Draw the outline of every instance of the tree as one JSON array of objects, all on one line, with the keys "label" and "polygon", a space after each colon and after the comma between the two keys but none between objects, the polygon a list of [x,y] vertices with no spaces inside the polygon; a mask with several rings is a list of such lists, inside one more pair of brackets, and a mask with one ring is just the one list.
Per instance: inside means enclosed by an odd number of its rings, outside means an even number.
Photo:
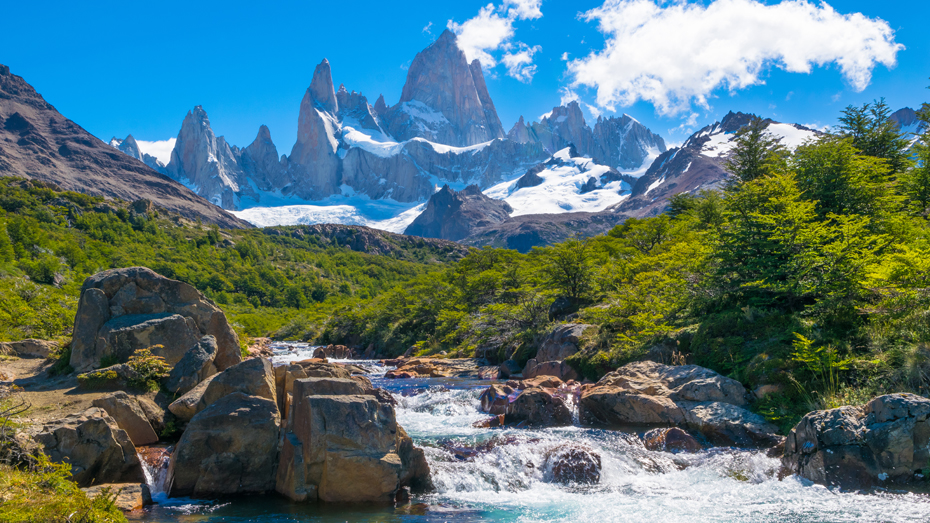
[{"label": "tree", "polygon": [[542,271],[546,279],[546,286],[556,289],[574,301],[578,301],[586,295],[592,284],[592,269],[588,241],[571,238],[563,242],[541,249],[535,249],[543,259]]},{"label": "tree", "polygon": [[844,111],[840,119],[839,135],[850,140],[853,146],[865,155],[886,160],[890,168],[890,175],[904,172],[910,164],[909,152],[910,142],[891,118],[891,110],[882,98],[872,103],[865,103],[860,107],[848,106]]},{"label": "tree", "polygon": [[854,214],[876,217],[891,212],[898,206],[890,189],[889,166],[885,160],[861,154],[852,137],[826,136],[815,142],[798,147],[789,165],[796,174],[798,184],[806,198],[816,202],[818,214],[822,220],[831,214],[841,215]]},{"label": "tree", "polygon": [[769,124],[758,117],[752,117],[749,123],[738,130],[735,135],[735,146],[731,155],[726,164],[727,171],[735,177],[738,182],[748,182],[775,172],[783,171],[787,152],[784,146],[779,143],[781,139],[771,134],[767,129]]}]

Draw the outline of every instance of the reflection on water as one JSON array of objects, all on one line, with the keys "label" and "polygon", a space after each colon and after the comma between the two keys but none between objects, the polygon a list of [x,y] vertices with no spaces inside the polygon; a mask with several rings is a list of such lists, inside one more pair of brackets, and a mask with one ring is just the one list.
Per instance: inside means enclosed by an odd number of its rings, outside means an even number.
[{"label": "reflection on water", "polygon": [[[489,382],[457,379],[386,380],[383,368],[372,368],[372,382],[394,393],[398,420],[427,455],[436,488],[433,493],[414,498],[411,504],[400,508],[365,506],[348,509],[315,504],[297,504],[276,496],[248,497],[212,502],[177,499],[150,509],[137,519],[154,522],[301,522],[564,521],[696,522],[725,521],[822,522],[929,521],[930,499],[924,495],[884,492],[865,494],[835,492],[791,476],[780,482],[777,477],[779,462],[759,452],[714,449],[695,454],[673,454],[646,450],[635,435],[617,431],[572,427],[539,430],[479,429],[471,425],[488,416],[478,411],[480,389]],[[594,485],[553,484],[547,456],[567,445],[581,446],[600,455],[602,466],[600,481]],[[276,363],[311,358],[313,347],[280,345],[276,347]]]}]

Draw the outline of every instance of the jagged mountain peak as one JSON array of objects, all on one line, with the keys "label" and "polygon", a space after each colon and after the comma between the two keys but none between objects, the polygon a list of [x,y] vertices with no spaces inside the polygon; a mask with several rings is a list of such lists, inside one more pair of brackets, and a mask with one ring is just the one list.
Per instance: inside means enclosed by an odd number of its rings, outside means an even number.
[{"label": "jagged mountain peak", "polygon": [[327,59],[324,58],[321,63],[316,66],[307,94],[311,96],[317,106],[323,110],[332,113],[338,112],[338,105],[335,92],[330,64]]},{"label": "jagged mountain peak", "polygon": [[416,55],[409,68],[399,103],[391,111],[389,129],[392,135],[400,141],[418,137],[452,146],[469,146],[504,137],[504,132],[487,88],[480,64],[476,60],[469,64],[464,53],[458,46],[454,33],[447,30],[436,41]]}]

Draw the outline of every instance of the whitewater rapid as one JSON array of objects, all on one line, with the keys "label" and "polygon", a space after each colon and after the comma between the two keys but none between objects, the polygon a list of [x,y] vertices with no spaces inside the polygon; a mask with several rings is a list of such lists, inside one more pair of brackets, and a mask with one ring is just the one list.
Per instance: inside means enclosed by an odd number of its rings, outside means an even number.
[{"label": "whitewater rapid", "polygon": [[[384,378],[385,368],[368,361],[350,361],[365,366],[374,385],[390,391],[397,401],[397,421],[426,453],[435,489],[429,494],[414,496],[410,505],[399,507],[341,507],[293,503],[274,495],[209,502],[198,500],[167,500],[137,518],[145,521],[254,522],[496,521],[511,522],[853,522],[906,522],[930,520],[930,496],[888,491],[861,493],[835,491],[792,476],[778,479],[779,461],[762,452],[717,448],[693,454],[676,454],[646,450],[637,434],[577,426],[549,429],[485,429],[472,427],[475,422],[489,418],[479,410],[479,395],[489,382],[465,379],[431,379],[393,380]],[[600,455],[602,466],[600,480],[596,485],[564,485],[554,482],[545,457],[568,444],[583,447]],[[310,357],[314,346],[277,343],[273,360],[277,365]]]}]

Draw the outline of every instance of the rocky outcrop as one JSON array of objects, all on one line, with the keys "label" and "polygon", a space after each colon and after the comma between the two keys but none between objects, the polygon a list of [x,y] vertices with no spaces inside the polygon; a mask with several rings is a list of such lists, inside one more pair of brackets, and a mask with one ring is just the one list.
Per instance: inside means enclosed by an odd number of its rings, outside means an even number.
[{"label": "rocky outcrop", "polygon": [[118,391],[105,397],[96,399],[92,402],[93,406],[104,410],[115,420],[118,426],[126,432],[135,446],[150,445],[157,442],[159,438],[149,421],[148,416],[135,398],[122,391]]},{"label": "rocky outcrop", "polygon": [[507,138],[512,141],[523,144],[529,142],[531,139],[530,135],[524,120],[524,117],[521,115],[518,120],[507,134]]},{"label": "rocky outcrop", "polygon": [[59,346],[57,342],[44,340],[30,339],[0,343],[0,355],[10,355],[25,358],[48,358]]},{"label": "rocky outcrop", "polygon": [[583,154],[597,158],[606,165],[622,171],[636,170],[649,166],[654,157],[666,151],[666,145],[663,138],[653,132],[636,120],[625,114],[620,117],[598,118],[593,128],[594,149],[590,151],[582,151]]},{"label": "rocky outcrop", "polygon": [[431,196],[424,211],[405,229],[404,234],[432,238],[439,238],[456,241],[468,237],[475,229],[502,222],[508,218],[513,209],[505,201],[492,199],[484,195],[476,185],[470,185],[458,193],[445,184],[442,189]]},{"label": "rocky outcrop", "polygon": [[218,372],[213,362],[218,351],[216,340],[214,336],[206,335],[198,343],[188,350],[171,371],[165,384],[166,388],[172,393],[184,395],[204,380]]},{"label": "rocky outcrop", "polygon": [[[248,182],[253,182],[260,190],[273,192],[286,187],[294,181],[288,171],[289,166],[287,157],[283,155],[279,156],[268,126],[261,125],[254,141],[248,146],[241,150],[238,158],[240,166]],[[260,201],[260,195],[254,195]]]},{"label": "rocky outcrop", "polygon": [[70,363],[77,372],[97,368],[104,357],[115,357],[124,363],[138,349],[161,345],[153,350],[153,354],[164,357],[171,366],[177,364],[187,352],[206,335],[214,336],[217,346],[214,364],[221,371],[241,361],[238,337],[229,325],[223,312],[193,287],[185,283],[165,278],[144,266],[104,271],[88,278],[83,284],[75,320]]},{"label": "rocky outcrop", "polygon": [[186,496],[203,497],[250,493],[261,493],[274,490],[278,451],[280,417],[274,400],[234,392],[217,400],[191,420],[172,454],[168,472],[167,490],[170,497]]},{"label": "rocky outcrop", "polygon": [[405,358],[393,360],[384,360],[384,364],[388,366],[397,366],[395,370],[387,372],[385,377],[390,378],[464,377],[479,377],[479,367],[476,361],[470,358],[456,359],[422,358]]},{"label": "rocky outcrop", "polygon": [[400,488],[407,486],[417,487],[429,481],[429,471],[422,450],[413,447],[412,442],[396,421],[393,407],[369,395],[348,394],[357,387],[350,380],[300,379],[294,385],[294,401],[288,417],[276,483],[276,491],[296,501],[359,502],[389,502]]},{"label": "rocky outcrop", "polygon": [[930,400],[913,394],[891,394],[875,398],[862,407],[847,406],[829,410],[810,412],[791,430],[785,443],[783,464],[790,472],[820,484],[851,489],[858,489],[895,483],[904,484],[922,479],[930,458]]},{"label": "rocky outcrop", "polygon": [[748,393],[739,382],[722,376],[708,369],[692,365],[671,366],[646,361],[629,364],[604,376],[595,386],[584,391],[579,402],[580,419],[589,423],[676,426],[692,429],[716,445],[746,447],[768,447],[776,445],[781,439],[776,433],[776,428],[745,408],[748,404]]},{"label": "rocky outcrop", "polygon": [[53,462],[70,464],[72,477],[77,484],[82,487],[108,483],[142,483],[144,479],[142,468],[134,447],[126,431],[119,428],[115,420],[101,408],[91,408],[81,413],[72,415],[46,424],[34,434],[33,438],[44,447],[45,452]]},{"label": "rocky outcrop", "polygon": [[398,105],[392,108],[388,117],[390,133],[399,140],[421,137],[436,142],[456,146],[468,146],[504,137],[503,129],[486,87],[480,65],[475,61],[470,66],[458,45],[455,34],[446,29],[436,41],[416,56],[409,67],[407,78]]},{"label": "rocky outcrop", "polygon": [[0,65],[0,143],[0,172],[5,176],[16,176],[52,184],[62,189],[115,198],[130,202],[142,199],[150,200],[159,207],[193,220],[199,218],[208,223],[215,223],[228,228],[250,227],[251,226],[208,202],[180,184],[159,173],[141,162],[117,151],[62,115],[22,78],[11,73],[7,66]]}]

